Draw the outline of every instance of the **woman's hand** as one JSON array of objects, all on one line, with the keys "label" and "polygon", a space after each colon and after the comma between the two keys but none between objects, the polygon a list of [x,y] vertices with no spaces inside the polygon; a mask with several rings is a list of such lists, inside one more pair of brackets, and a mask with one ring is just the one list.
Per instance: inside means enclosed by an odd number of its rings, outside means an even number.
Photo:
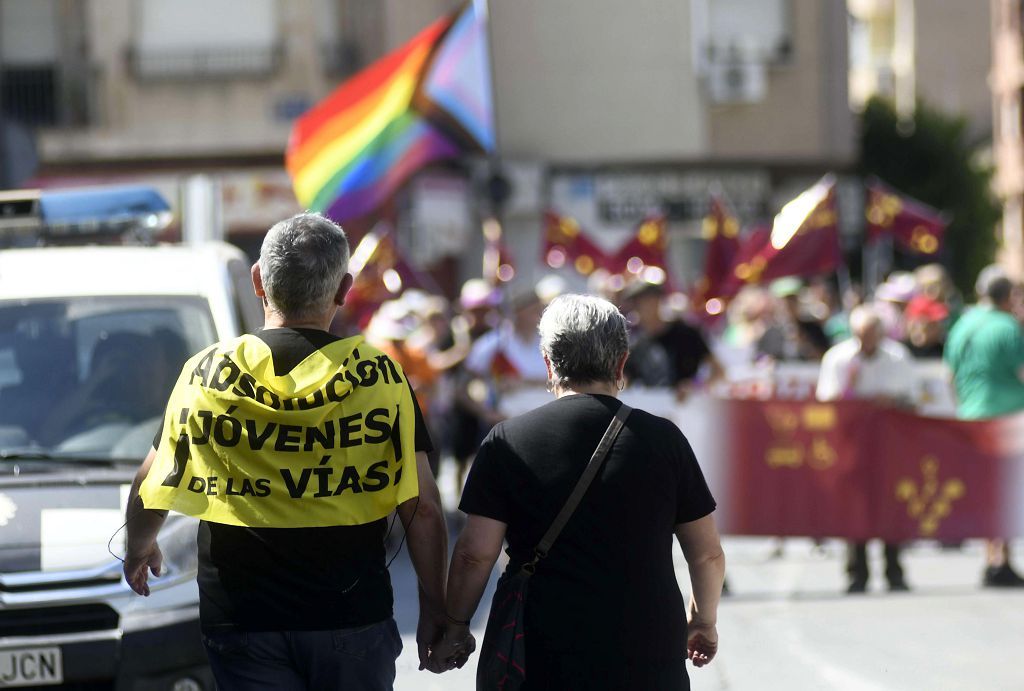
[{"label": "woman's hand", "polygon": [[695,619],[688,624],[687,655],[694,667],[699,668],[711,662],[717,652],[718,642],[718,636],[715,624],[704,624]]}]

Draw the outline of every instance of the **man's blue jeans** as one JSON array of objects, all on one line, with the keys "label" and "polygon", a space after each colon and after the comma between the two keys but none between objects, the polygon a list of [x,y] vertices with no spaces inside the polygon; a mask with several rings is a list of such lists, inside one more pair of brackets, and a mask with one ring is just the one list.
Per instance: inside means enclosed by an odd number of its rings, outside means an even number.
[{"label": "man's blue jeans", "polygon": [[350,689],[373,691],[392,691],[396,673],[395,662],[402,649],[401,637],[393,618],[364,627],[324,631],[247,632],[241,631],[205,632],[203,640],[218,687],[222,691],[274,690],[291,691]]}]

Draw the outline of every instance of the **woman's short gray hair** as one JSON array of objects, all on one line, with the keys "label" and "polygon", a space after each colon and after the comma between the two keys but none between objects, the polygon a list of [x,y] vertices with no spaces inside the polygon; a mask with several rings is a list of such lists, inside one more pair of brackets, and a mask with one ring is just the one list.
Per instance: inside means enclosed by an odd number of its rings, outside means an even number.
[{"label": "woman's short gray hair", "polygon": [[553,385],[562,387],[597,382],[612,382],[616,380],[618,364],[628,351],[627,327],[625,318],[613,304],[602,298],[587,295],[567,294],[555,298],[544,311],[539,324],[540,348],[551,364]]},{"label": "woman's short gray hair", "polygon": [[260,273],[267,298],[272,308],[289,319],[307,318],[321,314],[329,308],[348,268],[349,247],[346,235],[340,226],[318,213],[303,213],[279,222],[269,230],[262,244],[259,261]]}]

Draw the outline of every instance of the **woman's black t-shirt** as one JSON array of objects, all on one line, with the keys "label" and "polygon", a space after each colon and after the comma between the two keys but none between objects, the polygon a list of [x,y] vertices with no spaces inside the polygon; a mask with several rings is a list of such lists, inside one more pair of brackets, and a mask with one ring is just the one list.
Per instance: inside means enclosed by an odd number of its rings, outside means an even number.
[{"label": "woman's black t-shirt", "polygon": [[[528,646],[553,652],[654,659],[686,657],[686,615],[673,564],[674,526],[701,518],[715,510],[714,501],[686,438],[671,421],[634,409],[590,489],[531,580],[527,599],[526,624]],[[469,474],[460,505],[460,510],[506,523],[510,570],[531,559],[533,550],[566,501],[621,402],[610,396],[570,395],[497,425],[484,441]]]},{"label": "woman's black t-shirt", "polygon": [[[198,534],[199,562],[200,619],[203,630],[234,629],[254,631],[291,630],[328,630],[372,624],[389,618],[393,612],[393,593],[386,565],[385,537],[390,524],[384,519],[363,525],[309,528],[248,528],[201,521]],[[278,377],[288,373],[311,354],[339,338],[320,330],[280,328],[255,331],[255,335],[269,345]],[[431,452],[432,444],[414,393],[416,427],[415,451]]]}]

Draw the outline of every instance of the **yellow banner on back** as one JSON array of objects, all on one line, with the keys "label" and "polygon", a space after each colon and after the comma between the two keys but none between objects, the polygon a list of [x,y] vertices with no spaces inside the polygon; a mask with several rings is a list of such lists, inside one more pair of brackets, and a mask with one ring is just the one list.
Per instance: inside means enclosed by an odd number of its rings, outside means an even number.
[{"label": "yellow banner on back", "polygon": [[400,367],[382,352],[366,344],[360,336],[336,341],[313,353],[284,376],[276,376],[270,348],[256,336],[248,335],[213,346],[187,361],[171,395],[156,458],[139,492],[146,508],[172,510],[212,522],[249,527],[318,527],[365,524],[387,516],[397,505],[419,494],[414,447],[415,413],[411,391]]}]

